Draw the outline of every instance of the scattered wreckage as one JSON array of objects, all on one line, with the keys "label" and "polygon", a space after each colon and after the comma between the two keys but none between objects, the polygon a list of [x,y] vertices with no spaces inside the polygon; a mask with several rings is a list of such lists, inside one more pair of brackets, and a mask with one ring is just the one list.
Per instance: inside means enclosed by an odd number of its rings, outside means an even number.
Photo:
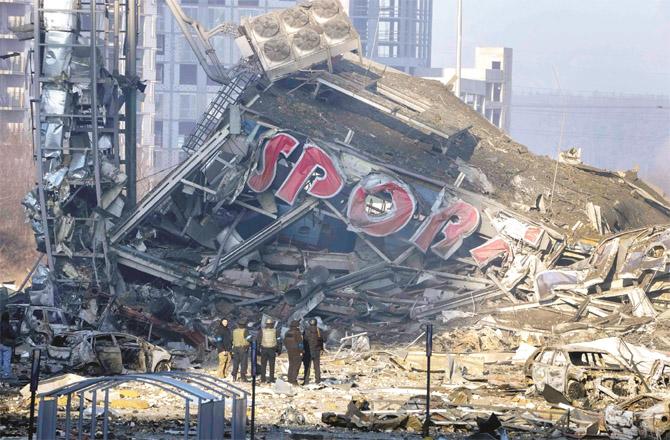
[{"label": "scattered wreckage", "polygon": [[666,440],[670,437],[670,397],[666,394],[641,394],[620,403],[607,406],[604,416],[610,438],[617,440],[631,440],[639,438],[660,439]]}]

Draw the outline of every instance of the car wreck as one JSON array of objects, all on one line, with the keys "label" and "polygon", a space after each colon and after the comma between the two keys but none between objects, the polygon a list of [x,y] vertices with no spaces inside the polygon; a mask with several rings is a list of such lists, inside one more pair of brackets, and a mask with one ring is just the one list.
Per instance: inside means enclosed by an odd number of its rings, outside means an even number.
[{"label": "car wreck", "polygon": [[20,338],[25,340],[29,345],[42,346],[51,342],[55,335],[70,331],[77,330],[77,328],[74,317],[62,309],[54,307],[26,304],[8,304],[6,307],[9,314],[10,322],[13,327],[18,333]]},{"label": "car wreck", "polygon": [[617,399],[624,398],[638,394],[642,388],[642,381],[636,375],[621,364],[606,351],[593,349],[574,347],[545,347],[536,351],[527,361],[525,367],[526,375],[531,378],[536,391],[541,394],[550,389],[558,391],[570,402],[576,402],[587,399],[592,403],[605,400],[610,398]]},{"label": "car wreck", "polygon": [[150,343],[143,339],[128,333],[88,331],[80,331],[69,333],[64,333],[54,337],[53,341],[46,347],[47,356],[46,360],[47,368],[51,373],[64,371],[69,372],[81,372],[90,376],[117,374],[132,372],[140,373],[169,371],[171,364],[171,354],[165,349]]},{"label": "car wreck", "polygon": [[645,393],[636,396],[619,403],[608,405],[605,411],[604,419],[610,438],[617,440],[650,439],[658,439],[667,440],[670,436],[670,397],[666,394],[652,394]]}]

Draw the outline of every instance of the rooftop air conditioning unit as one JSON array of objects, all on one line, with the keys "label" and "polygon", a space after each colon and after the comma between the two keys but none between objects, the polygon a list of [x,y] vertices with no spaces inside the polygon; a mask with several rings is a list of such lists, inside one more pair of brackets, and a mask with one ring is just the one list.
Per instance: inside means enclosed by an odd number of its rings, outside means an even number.
[{"label": "rooftop air conditioning unit", "polygon": [[[243,19],[241,28],[246,41],[240,43],[248,43],[259,59],[266,74],[270,80],[277,80],[294,72],[324,61],[331,57],[360,48],[359,37],[338,0],[313,0],[295,7],[255,17]],[[246,51],[241,47],[242,53]]]}]

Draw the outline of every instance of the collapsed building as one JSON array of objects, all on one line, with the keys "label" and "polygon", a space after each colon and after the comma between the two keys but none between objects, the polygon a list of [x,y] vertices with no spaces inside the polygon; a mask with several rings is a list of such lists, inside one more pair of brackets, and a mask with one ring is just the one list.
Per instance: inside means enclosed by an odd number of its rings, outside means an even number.
[{"label": "collapsed building", "polygon": [[[36,266],[28,294],[32,306],[56,306],[80,317],[85,327],[152,334],[202,349],[211,323],[226,315],[258,321],[268,315],[283,323],[313,315],[337,326],[355,325],[371,333],[386,334],[408,323],[451,317],[456,309],[474,314],[482,311],[549,310],[564,318],[558,332],[613,322],[640,325],[656,317],[655,300],[668,292],[670,244],[670,205],[633,173],[603,171],[577,162],[563,163],[535,155],[496,129],[439,83],[412,77],[361,57],[358,36],[337,0],[313,0],[300,6],[244,20],[235,36],[244,60],[229,71],[217,66],[193,22],[180,22],[206,73],[223,86],[183,146],[187,157],[136,203],[128,203],[129,172],[125,172],[117,123],[124,108],[123,92],[143,85],[90,57],[97,52],[94,39],[87,41],[72,14],[61,12],[77,5],[59,0],[45,0],[56,12],[40,12],[34,40],[46,42],[47,51],[36,52],[42,64],[36,147],[41,183],[23,202],[47,263]],[[90,48],[89,52],[55,56],[48,45],[58,37]]]}]

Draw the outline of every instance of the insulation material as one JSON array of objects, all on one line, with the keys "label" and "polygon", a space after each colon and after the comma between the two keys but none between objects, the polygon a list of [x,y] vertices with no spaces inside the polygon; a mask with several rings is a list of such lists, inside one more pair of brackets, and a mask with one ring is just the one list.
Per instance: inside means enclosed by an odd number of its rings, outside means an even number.
[{"label": "insulation material", "polygon": [[67,91],[58,86],[52,85],[44,87],[42,91],[42,97],[40,101],[41,111],[47,115],[63,115],[67,113],[68,108],[70,101],[69,95]]},{"label": "insulation material", "polygon": [[71,32],[59,31],[46,32],[46,46],[44,49],[44,62],[42,68],[43,76],[54,79],[68,78],[70,74],[70,65],[72,58],[73,47],[67,47],[76,43],[76,34]]},{"label": "insulation material", "polygon": [[64,124],[60,121],[41,123],[41,138],[43,142],[43,147],[45,150],[44,157],[51,158],[59,157],[62,153],[64,137]]},{"label": "insulation material", "polygon": [[70,10],[80,9],[81,6],[78,0],[43,0],[43,7],[45,11],[43,13],[44,29],[48,31],[77,31],[79,27],[79,21],[77,13],[69,13],[63,11]]}]

